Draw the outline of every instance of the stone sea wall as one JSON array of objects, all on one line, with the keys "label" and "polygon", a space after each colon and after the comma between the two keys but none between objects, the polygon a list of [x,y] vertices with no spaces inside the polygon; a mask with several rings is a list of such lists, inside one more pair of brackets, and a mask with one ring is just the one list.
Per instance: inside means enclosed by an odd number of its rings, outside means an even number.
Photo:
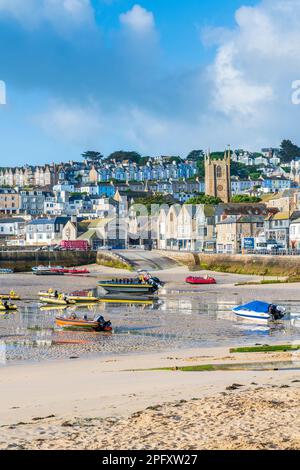
[{"label": "stone sea wall", "polygon": [[31,270],[32,267],[40,265],[57,265],[69,267],[95,263],[97,258],[97,253],[93,251],[61,251],[47,252],[37,251],[39,252],[31,251],[20,250],[16,251],[0,251],[0,268],[10,268],[17,272],[22,272]]},{"label": "stone sea wall", "polygon": [[264,256],[260,255],[234,255],[212,254],[202,254],[167,251],[160,251],[163,255],[171,258],[182,264],[194,269],[199,269],[241,274],[247,274],[262,275],[277,276],[300,277],[300,256],[274,256],[268,255]]}]

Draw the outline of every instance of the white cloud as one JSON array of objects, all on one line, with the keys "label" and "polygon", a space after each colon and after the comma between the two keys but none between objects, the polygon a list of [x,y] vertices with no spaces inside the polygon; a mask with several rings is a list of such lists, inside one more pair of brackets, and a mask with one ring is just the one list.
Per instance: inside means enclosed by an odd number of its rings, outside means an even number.
[{"label": "white cloud", "polygon": [[[87,61],[83,70],[93,69],[95,80],[89,81],[90,76],[83,76],[84,85],[78,94],[77,68],[68,69],[68,74],[74,78],[74,87],[51,90],[62,97],[48,111],[37,118],[35,123],[59,142],[72,142],[83,148],[94,146],[107,153],[117,148],[130,148],[149,154],[186,153],[193,148],[224,148],[229,142],[234,146],[254,150],[271,145],[278,146],[282,138],[290,138],[299,144],[299,124],[300,106],[292,105],[292,83],[300,78],[300,0],[264,0],[254,7],[243,7],[237,10],[235,27],[207,31],[206,39],[214,42],[216,48],[214,58],[210,66],[188,70],[179,64],[177,71],[170,70],[159,54],[160,42],[151,40],[156,37],[154,17],[152,13],[137,5],[120,17],[122,28],[117,42],[110,51],[106,62],[99,68],[98,55],[94,63]],[[89,2],[51,0],[51,9],[38,11],[41,18],[51,18],[57,22],[59,18],[64,18],[66,10],[70,11],[70,18],[84,18],[84,13]],[[26,0],[27,5],[45,5],[44,1]],[[0,0],[0,8],[12,4],[11,0]],[[14,5],[24,6],[24,0],[15,0]],[[95,101],[89,101],[87,93],[93,93]],[[64,102],[72,96],[75,101],[71,104]],[[154,67],[149,59],[151,54],[155,57]],[[79,56],[78,69],[82,64],[84,57]],[[22,8],[14,13],[27,15]]]},{"label": "white cloud", "polygon": [[140,33],[147,33],[153,31],[155,27],[155,22],[153,13],[136,4],[132,9],[127,12],[120,15],[120,20],[121,24],[122,24],[135,32]]},{"label": "white cloud", "polygon": [[221,126],[225,116],[229,129],[228,141],[238,138],[253,148],[256,142],[265,142],[265,145],[278,144],[283,137],[293,138],[297,140],[298,134],[295,123],[299,120],[300,107],[292,105],[291,98],[292,92],[291,87],[294,80],[300,79],[300,31],[299,27],[300,17],[300,0],[264,0],[255,7],[241,7],[235,13],[236,27],[223,34],[219,41],[214,62],[207,70],[209,82],[212,86],[211,95],[211,105],[210,113],[214,115],[215,128]]},{"label": "white cloud", "polygon": [[0,15],[4,15],[12,17],[24,26],[24,27],[31,28],[35,27],[44,22],[47,22],[60,29],[64,29],[73,26],[78,26],[84,24],[93,22],[93,9],[89,0],[0,0]]},{"label": "white cloud", "polygon": [[251,77],[242,70],[235,66],[235,57],[238,53],[234,43],[228,43],[220,48],[213,68],[214,79],[215,83],[214,100],[214,104],[215,108],[220,110],[227,114],[236,113],[243,115],[256,116],[257,106],[261,104],[266,104],[273,99],[273,88],[269,85],[261,85],[258,83],[251,83]]}]

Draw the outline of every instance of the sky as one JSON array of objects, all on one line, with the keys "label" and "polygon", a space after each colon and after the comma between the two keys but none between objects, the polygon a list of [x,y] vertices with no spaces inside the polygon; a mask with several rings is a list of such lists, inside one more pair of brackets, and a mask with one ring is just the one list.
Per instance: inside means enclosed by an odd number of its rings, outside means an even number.
[{"label": "sky", "polygon": [[0,103],[6,94],[6,104],[0,104],[0,167],[76,160],[87,150],[97,150],[106,155],[116,150],[135,150],[144,155],[180,155],[184,157],[193,149],[223,150],[229,143],[233,148],[256,150],[269,146],[278,147],[283,138],[288,138],[300,145],[299,126],[300,108],[299,101],[291,98],[300,85],[293,82],[300,79],[300,0],[40,0],[0,0]]}]

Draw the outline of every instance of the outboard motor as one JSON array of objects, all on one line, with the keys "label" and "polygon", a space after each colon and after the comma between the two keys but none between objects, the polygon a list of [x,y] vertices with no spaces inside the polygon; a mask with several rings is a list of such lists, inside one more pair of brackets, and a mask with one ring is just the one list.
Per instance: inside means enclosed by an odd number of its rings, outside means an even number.
[{"label": "outboard motor", "polygon": [[270,315],[272,316],[273,320],[279,320],[283,318],[285,314],[285,310],[284,307],[274,305],[270,305],[269,310]]},{"label": "outboard motor", "polygon": [[162,287],[166,284],[162,281],[157,277],[151,277],[151,279],[160,287]]}]

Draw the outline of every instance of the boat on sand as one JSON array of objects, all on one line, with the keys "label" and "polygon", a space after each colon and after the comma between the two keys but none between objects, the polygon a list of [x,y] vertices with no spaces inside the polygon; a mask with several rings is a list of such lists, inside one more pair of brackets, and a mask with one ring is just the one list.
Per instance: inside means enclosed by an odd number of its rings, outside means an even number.
[{"label": "boat on sand", "polygon": [[111,332],[112,330],[111,322],[107,321],[101,322],[97,320],[82,319],[74,317],[63,317],[60,316],[56,317],[56,325],[63,328],[79,329],[80,330],[103,332]]},{"label": "boat on sand", "polygon": [[15,311],[19,308],[15,305],[13,304],[3,305],[5,304],[0,304],[0,313],[3,314],[4,312]]},{"label": "boat on sand", "polygon": [[285,309],[283,307],[268,303],[259,301],[253,301],[246,304],[235,307],[231,310],[239,317],[250,319],[264,321],[275,321],[279,320],[283,318],[285,314]]},{"label": "boat on sand", "polygon": [[21,300],[20,296],[15,293],[14,291],[10,291],[10,293],[8,294],[0,294],[0,299],[3,300]]},{"label": "boat on sand", "polygon": [[188,276],[185,280],[186,283],[194,285],[203,285],[216,284],[216,279],[211,277],[204,277]]},{"label": "boat on sand", "polygon": [[130,278],[116,279],[103,281],[99,281],[98,285],[104,289],[109,293],[132,293],[140,295],[140,294],[144,295],[148,294],[149,295],[153,294],[158,291],[159,288],[163,286],[163,283],[157,278],[155,278],[148,273],[146,274],[142,274],[137,278]]},{"label": "boat on sand", "polygon": [[40,302],[47,304],[60,305],[74,305],[77,303],[74,301],[70,300],[67,298],[62,297],[58,296],[60,297],[40,297]]}]

